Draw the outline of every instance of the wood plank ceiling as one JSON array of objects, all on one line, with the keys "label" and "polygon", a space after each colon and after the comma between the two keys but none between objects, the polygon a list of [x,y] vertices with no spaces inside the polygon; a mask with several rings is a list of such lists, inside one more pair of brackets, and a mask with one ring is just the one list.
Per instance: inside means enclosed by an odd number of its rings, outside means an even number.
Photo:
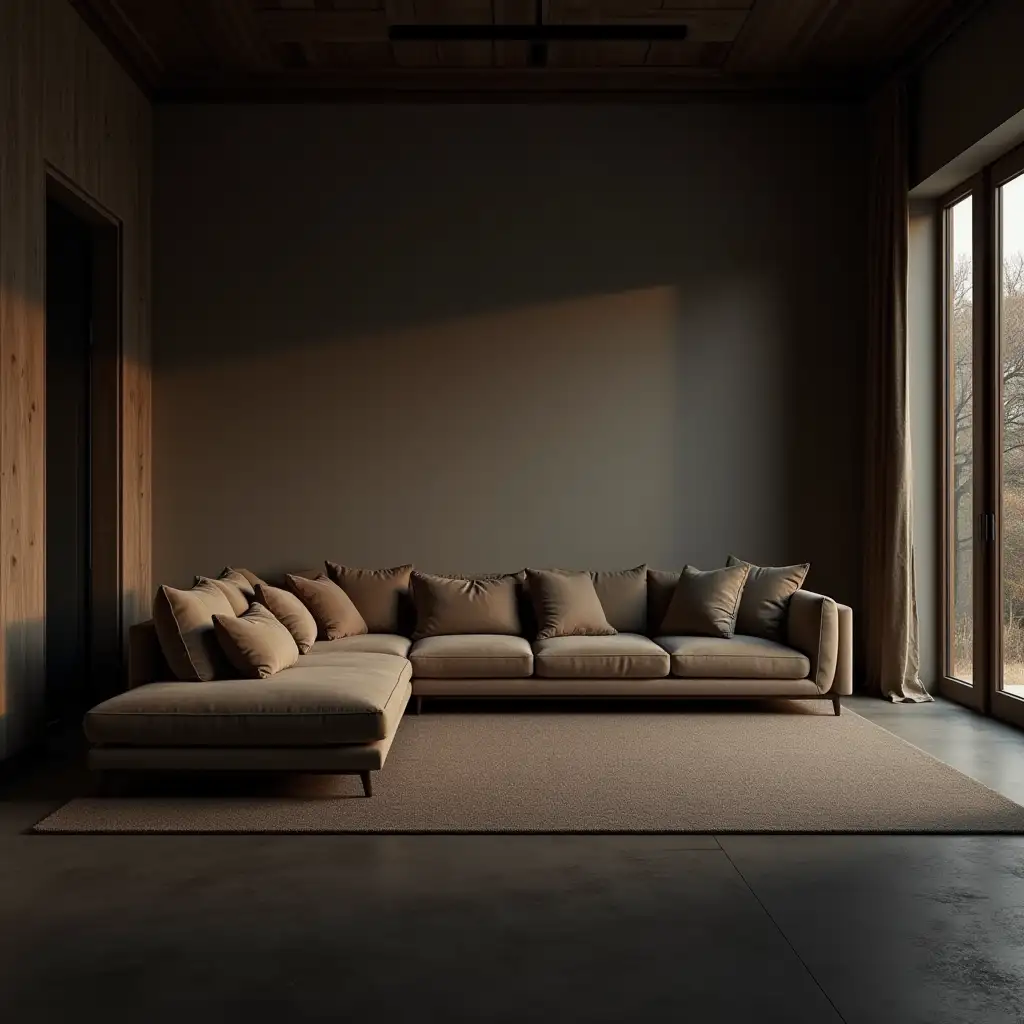
[{"label": "wood plank ceiling", "polygon": [[137,78],[156,98],[320,98],[329,93],[413,91],[605,92],[838,88],[853,92],[867,87],[905,54],[934,43],[981,4],[971,0],[540,0],[546,24],[686,24],[687,34],[683,41],[557,42],[548,46],[544,67],[531,66],[530,43],[517,41],[389,41],[388,28],[395,24],[529,24],[535,20],[537,0],[71,0]]}]

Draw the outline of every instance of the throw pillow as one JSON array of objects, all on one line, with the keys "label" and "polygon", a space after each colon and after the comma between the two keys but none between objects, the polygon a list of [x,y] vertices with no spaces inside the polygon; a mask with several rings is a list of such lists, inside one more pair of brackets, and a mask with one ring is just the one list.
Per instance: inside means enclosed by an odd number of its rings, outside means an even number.
[{"label": "throw pillow", "polygon": [[597,636],[614,635],[617,631],[608,621],[589,572],[526,569],[528,582],[535,606],[538,624],[537,640],[541,640],[559,636]]},{"label": "throw pillow", "polygon": [[366,623],[347,594],[323,574],[312,580],[301,576],[290,574],[285,577],[289,587],[309,610],[317,625],[319,640],[334,640],[349,636],[364,634],[368,632]]},{"label": "throw pillow", "polygon": [[256,602],[241,616],[213,616],[215,633],[225,656],[244,678],[266,678],[295,664],[299,656],[299,650],[291,633],[266,607]]},{"label": "throw pillow", "polygon": [[221,590],[230,604],[235,615],[241,615],[247,610],[250,604],[249,600],[236,584],[224,579],[214,579],[196,575],[194,579],[194,586],[203,583],[209,584]]},{"label": "throw pillow", "polygon": [[620,632],[645,634],[647,626],[647,565],[642,565],[629,570],[596,572],[591,573],[597,595],[610,625]]},{"label": "throw pillow", "polygon": [[257,584],[266,582],[246,568],[238,568],[226,567],[219,576],[222,578],[228,578],[228,574],[236,574],[245,579],[253,590]]},{"label": "throw pillow", "polygon": [[286,590],[265,584],[258,584],[256,588],[256,600],[266,607],[288,630],[297,645],[300,654],[308,654],[317,637],[318,629],[316,622],[311,613],[296,595]]},{"label": "throw pillow", "polygon": [[208,579],[197,584],[190,590],[181,590],[165,586],[159,588],[154,599],[153,618],[161,650],[167,663],[178,680],[185,681],[208,681],[226,673],[228,666],[215,636],[213,618],[215,614],[234,616],[234,611],[224,591]]},{"label": "throw pillow", "polygon": [[690,635],[729,638],[734,634],[738,609],[748,571],[747,566],[736,566],[704,572],[685,565],[661,626],[661,635]]},{"label": "throw pillow", "polygon": [[263,581],[244,570],[239,570],[226,566],[219,575],[218,579],[233,584],[251,601],[255,596],[255,585]]},{"label": "throw pillow", "polygon": [[784,642],[786,612],[791,595],[802,587],[810,568],[809,563],[775,567],[761,567],[729,555],[726,566],[746,566],[749,570],[737,614],[736,631],[741,634],[759,637],[779,642]]},{"label": "throw pillow", "polygon": [[439,635],[476,634],[521,635],[521,625],[517,603],[517,578],[514,574],[500,577],[453,578],[413,572],[411,576],[412,597],[416,611],[415,639]]},{"label": "throw pillow", "polygon": [[327,575],[348,594],[366,622],[369,632],[397,634],[409,627],[410,580],[413,569],[411,564],[385,569],[357,569],[326,561]]},{"label": "throw pillow", "polygon": [[664,635],[664,631],[661,627],[670,604],[681,575],[679,571],[669,571],[653,569],[648,569],[647,576],[648,600],[648,628],[651,636]]}]

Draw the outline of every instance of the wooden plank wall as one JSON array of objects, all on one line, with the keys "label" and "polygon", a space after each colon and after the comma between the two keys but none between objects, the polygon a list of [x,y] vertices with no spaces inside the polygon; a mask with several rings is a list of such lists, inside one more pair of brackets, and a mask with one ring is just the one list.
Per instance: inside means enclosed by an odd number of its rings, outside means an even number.
[{"label": "wooden plank wall", "polygon": [[44,322],[46,170],[53,168],[121,221],[123,242],[122,523],[110,525],[121,530],[123,608],[125,625],[146,617],[151,596],[151,542],[150,231],[152,132],[150,103],[65,0],[1,0],[0,13],[0,203],[0,758],[16,753],[40,733],[44,708],[45,524],[45,351]]}]

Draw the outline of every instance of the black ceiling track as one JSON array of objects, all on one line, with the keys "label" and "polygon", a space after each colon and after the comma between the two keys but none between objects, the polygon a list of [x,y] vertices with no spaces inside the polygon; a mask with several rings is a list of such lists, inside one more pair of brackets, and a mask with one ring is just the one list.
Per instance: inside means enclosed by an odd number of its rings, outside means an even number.
[{"label": "black ceiling track", "polygon": [[396,24],[388,28],[389,41],[448,42],[486,41],[491,42],[525,42],[530,44],[530,66],[543,67],[547,65],[547,49],[549,44],[564,42],[636,42],[679,41],[687,38],[688,30],[686,24],[592,24],[546,24],[543,20],[543,0],[537,0],[535,22],[526,24]]}]

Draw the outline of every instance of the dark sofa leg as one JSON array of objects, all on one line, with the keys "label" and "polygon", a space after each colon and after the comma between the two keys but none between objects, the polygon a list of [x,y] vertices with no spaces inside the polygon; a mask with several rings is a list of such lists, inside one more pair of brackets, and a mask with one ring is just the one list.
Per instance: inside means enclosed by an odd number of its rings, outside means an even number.
[{"label": "dark sofa leg", "polygon": [[413,696],[413,714],[418,715],[422,714],[422,706],[423,700],[422,696]]},{"label": "dark sofa leg", "polygon": [[832,702],[835,716],[840,716],[841,712],[841,701],[838,696],[832,698]]},{"label": "dark sofa leg", "polygon": [[371,772],[367,770],[359,773],[361,779],[365,797],[372,797],[372,783]]}]

